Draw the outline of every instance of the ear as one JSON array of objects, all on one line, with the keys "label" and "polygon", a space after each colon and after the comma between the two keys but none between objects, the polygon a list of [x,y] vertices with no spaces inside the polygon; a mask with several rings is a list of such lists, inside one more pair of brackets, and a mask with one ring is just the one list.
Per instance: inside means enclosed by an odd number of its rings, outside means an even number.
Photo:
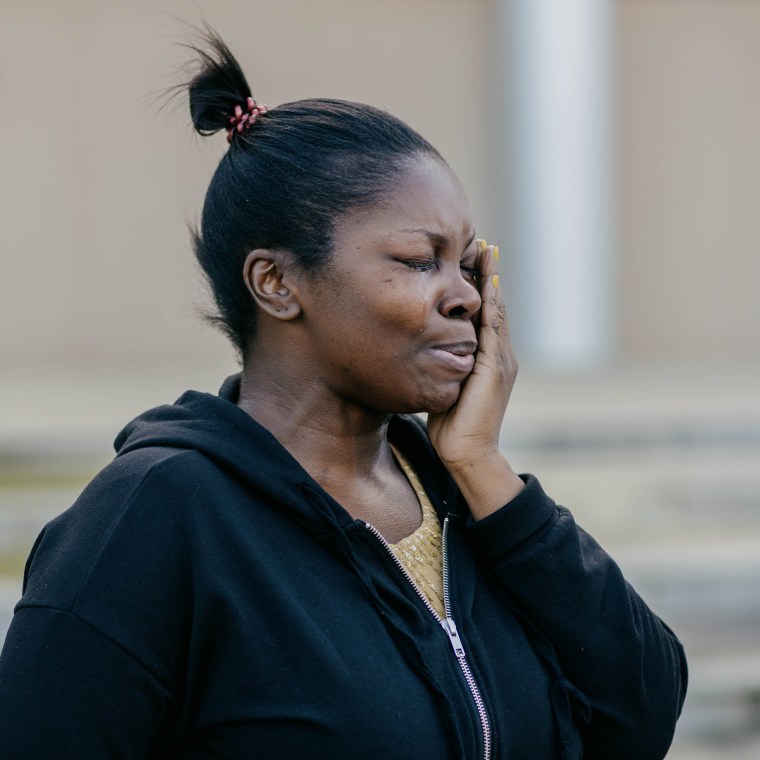
[{"label": "ear", "polygon": [[287,252],[271,249],[255,249],[249,253],[245,260],[243,274],[246,286],[259,308],[273,318],[280,320],[292,320],[302,314],[294,272],[295,263]]}]

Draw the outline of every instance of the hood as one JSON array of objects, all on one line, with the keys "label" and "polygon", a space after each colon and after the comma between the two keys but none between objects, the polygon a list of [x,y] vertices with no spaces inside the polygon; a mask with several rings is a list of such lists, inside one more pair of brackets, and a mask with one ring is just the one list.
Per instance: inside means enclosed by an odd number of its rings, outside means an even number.
[{"label": "hood", "polygon": [[152,447],[198,451],[230,476],[245,483],[271,503],[295,512],[303,520],[312,524],[317,516],[312,506],[305,508],[304,497],[335,524],[347,525],[352,519],[311,477],[270,432],[237,406],[240,384],[240,374],[227,377],[218,395],[195,391],[186,391],[175,403],[150,409],[127,424],[114,441],[117,458]]},{"label": "hood", "polygon": [[[212,456],[224,453],[235,441],[230,439],[230,434],[238,430],[241,435],[268,436],[273,442],[275,438],[236,405],[239,394],[240,374],[227,377],[217,396],[205,392],[187,391],[173,404],[156,407],[141,414],[126,425],[114,440],[114,447],[118,456],[140,449],[153,446],[197,450]],[[226,453],[234,453],[234,447]]]},{"label": "hood", "polygon": [[[347,512],[325,492],[270,432],[237,406],[240,386],[240,374],[227,378],[217,395],[188,390],[174,404],[160,406],[145,412],[127,424],[113,443],[118,457],[149,447],[197,450],[225,471],[246,482],[273,502],[298,511],[305,497],[322,514],[341,527],[345,527],[354,521]],[[388,432],[389,438],[406,456],[416,471],[433,502],[443,510],[447,503],[453,505],[451,489],[453,484],[432,449],[423,422],[414,416],[398,414],[392,418]],[[313,520],[314,510],[310,509],[306,519]]]}]

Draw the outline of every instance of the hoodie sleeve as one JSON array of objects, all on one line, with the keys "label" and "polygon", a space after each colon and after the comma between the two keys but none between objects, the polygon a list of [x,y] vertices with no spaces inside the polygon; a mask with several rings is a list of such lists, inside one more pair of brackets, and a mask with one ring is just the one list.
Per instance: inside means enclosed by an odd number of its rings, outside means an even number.
[{"label": "hoodie sleeve", "polygon": [[619,568],[591,536],[577,526],[569,511],[557,505],[544,493],[534,476],[526,476],[526,487],[515,499],[487,518],[470,524],[469,533],[477,554],[513,604],[517,605],[554,648],[565,676],[588,699],[592,715],[584,730],[585,758],[626,760],[659,760],[666,755],[685,696],[687,673],[683,648],[671,630],[650,610],[623,577]]},{"label": "hoodie sleeve", "polygon": [[22,607],[16,612],[7,637],[0,663],[0,758],[11,760],[54,758],[77,760],[81,758],[128,759],[154,757],[156,737],[161,735],[175,707],[174,701],[164,686],[122,647],[71,612],[45,607]]}]

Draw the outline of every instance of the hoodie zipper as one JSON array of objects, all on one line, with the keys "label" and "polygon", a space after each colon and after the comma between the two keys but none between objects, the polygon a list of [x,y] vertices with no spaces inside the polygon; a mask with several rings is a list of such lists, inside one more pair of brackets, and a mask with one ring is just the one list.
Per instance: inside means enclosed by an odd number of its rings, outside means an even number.
[{"label": "hoodie zipper", "polygon": [[449,524],[449,516],[444,519],[442,534],[442,561],[443,595],[445,618],[441,618],[391,548],[384,536],[371,524],[365,522],[365,526],[379,541],[432,615],[447,635],[465,680],[471,693],[480,720],[483,738],[483,760],[491,760],[491,730],[490,723],[483,699],[468,662],[464,648],[451,613],[449,586],[448,538]]}]

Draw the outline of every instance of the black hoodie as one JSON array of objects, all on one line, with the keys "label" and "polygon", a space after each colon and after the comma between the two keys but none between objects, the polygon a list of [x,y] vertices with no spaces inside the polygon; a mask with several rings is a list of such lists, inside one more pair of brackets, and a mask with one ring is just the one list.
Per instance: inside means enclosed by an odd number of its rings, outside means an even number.
[{"label": "black hoodie", "polygon": [[0,661],[0,759],[289,758],[371,759],[446,758],[529,760],[600,758],[655,760],[665,756],[684,697],[687,670],[680,643],[625,582],[614,562],[529,475],[521,495],[477,524],[429,444],[423,424],[415,417],[393,417],[388,435],[417,471],[443,523],[447,547],[450,615],[456,623],[458,639],[428,610],[381,540],[364,522],[356,521],[315,482],[270,433],[235,405],[239,381],[232,377],[218,396],[188,391],[175,404],[151,410],[130,423],[116,440],[117,458],[97,476],[74,505],[42,530],[27,564],[23,596],[16,609]]}]

